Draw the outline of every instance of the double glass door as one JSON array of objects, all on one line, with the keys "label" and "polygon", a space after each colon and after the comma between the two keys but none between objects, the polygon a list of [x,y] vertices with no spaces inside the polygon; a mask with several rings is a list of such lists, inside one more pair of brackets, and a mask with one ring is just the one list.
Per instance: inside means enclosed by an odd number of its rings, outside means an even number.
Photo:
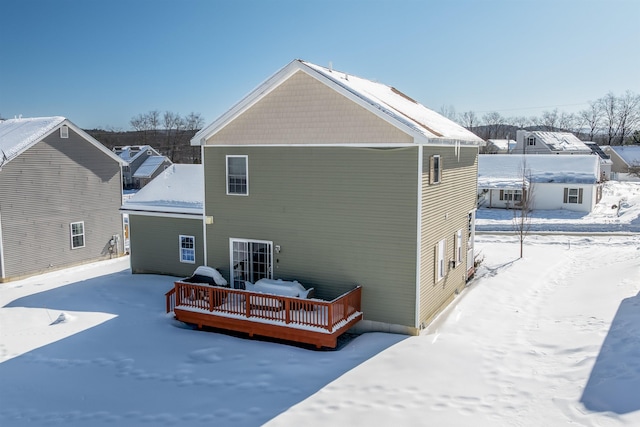
[{"label": "double glass door", "polygon": [[266,241],[254,241],[250,240],[230,239],[230,250],[231,268],[233,280],[233,288],[240,289],[245,289],[244,282],[247,281],[253,283],[263,278],[272,278],[272,261],[273,257],[272,248],[272,242]]}]

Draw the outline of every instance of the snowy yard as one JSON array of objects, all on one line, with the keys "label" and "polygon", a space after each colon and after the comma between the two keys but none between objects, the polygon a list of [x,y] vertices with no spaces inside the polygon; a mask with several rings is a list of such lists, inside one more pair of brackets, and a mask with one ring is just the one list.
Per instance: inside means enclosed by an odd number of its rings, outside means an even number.
[{"label": "snowy yard", "polygon": [[[172,277],[129,274],[127,258],[84,266],[0,285],[0,426],[53,425],[76,426],[97,425],[208,425],[247,426],[406,425],[443,426],[640,425],[640,234],[609,236],[570,235],[528,236],[523,259],[518,259],[518,241],[511,235],[478,234],[477,249],[485,257],[477,277],[463,293],[420,337],[375,333],[363,334],[334,351],[316,351],[296,346],[191,330],[164,314],[164,294],[172,285]],[[599,218],[613,221],[621,232],[638,225],[639,184],[626,188],[622,185],[608,187],[602,206],[624,199],[619,216],[603,208],[588,217],[562,219],[563,230],[580,231],[586,222],[596,228]],[[484,218],[479,214],[479,225],[508,225],[509,218]]]}]

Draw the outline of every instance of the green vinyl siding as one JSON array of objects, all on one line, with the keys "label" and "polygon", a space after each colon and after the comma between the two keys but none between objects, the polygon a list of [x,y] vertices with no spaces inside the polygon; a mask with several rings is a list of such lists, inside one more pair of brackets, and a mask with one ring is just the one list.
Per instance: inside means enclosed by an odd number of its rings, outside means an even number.
[{"label": "green vinyl siding", "polygon": [[[202,218],[192,219],[138,215],[129,213],[131,236],[131,268],[133,273],[150,273],[171,275],[181,277],[190,276],[199,265],[204,265],[203,237],[202,224]],[[188,263],[180,262],[179,235],[195,236],[195,263]]]},{"label": "green vinyl siding", "polygon": [[[229,280],[229,238],[271,241],[282,250],[274,255],[273,277],[299,281],[307,287],[314,287],[319,298],[332,299],[356,285],[363,285],[362,302],[366,320],[413,326],[415,322],[416,243],[418,168],[418,147],[380,149],[348,147],[225,147],[205,146],[204,154],[206,215],[214,217],[214,223],[207,226],[208,265],[218,268]],[[248,155],[249,196],[241,197],[225,194],[225,159],[227,155]]]},{"label": "green vinyl siding", "polygon": [[[421,231],[420,310],[419,322],[426,324],[464,287],[466,279],[466,262],[468,238],[468,214],[475,208],[477,179],[477,156],[478,150],[475,146],[458,148],[459,152],[453,147],[438,147],[424,146],[423,152]],[[436,254],[438,242],[446,238],[445,258],[445,277],[436,283],[434,258]],[[429,173],[429,158],[434,155],[439,155],[442,162],[442,178],[439,184],[430,184]],[[458,230],[462,230],[463,261],[453,268],[449,267],[449,260],[454,259],[455,238]]]},{"label": "green vinyl siding", "polygon": [[[122,253],[122,219],[119,211],[122,201],[122,193],[120,167],[118,162],[69,128],[69,137],[62,139],[58,129],[3,166],[0,172],[0,209],[2,216],[3,255],[5,276],[7,280],[58,268],[111,257],[109,242],[114,234],[120,236],[117,252]],[[71,249],[70,224],[74,222],[84,222],[85,241],[83,248]]]}]

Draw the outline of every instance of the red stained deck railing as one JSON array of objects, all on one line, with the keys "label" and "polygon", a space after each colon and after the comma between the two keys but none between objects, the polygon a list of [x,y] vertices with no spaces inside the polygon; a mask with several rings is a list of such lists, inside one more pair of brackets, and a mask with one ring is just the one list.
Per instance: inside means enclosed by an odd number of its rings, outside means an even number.
[{"label": "red stained deck railing", "polygon": [[361,315],[361,294],[362,288],[359,286],[331,301],[327,301],[316,299],[305,299],[252,292],[243,290],[188,283],[177,281],[173,290],[166,293],[167,303],[167,312],[173,311],[175,307],[196,309],[216,314],[242,318],[250,320],[267,320],[293,327],[312,328],[319,328],[331,333],[349,323],[354,316]]}]

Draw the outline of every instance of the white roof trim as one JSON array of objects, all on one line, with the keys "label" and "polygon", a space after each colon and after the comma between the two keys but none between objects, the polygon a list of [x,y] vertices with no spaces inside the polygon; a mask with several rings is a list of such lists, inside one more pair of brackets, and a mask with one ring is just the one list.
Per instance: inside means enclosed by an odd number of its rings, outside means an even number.
[{"label": "white roof trim", "polygon": [[[204,146],[207,140],[278,87],[299,70],[329,87],[414,139],[414,144],[444,145],[442,146],[458,144],[478,146],[481,140],[471,141],[455,140],[428,136],[415,129],[413,125],[393,115],[392,109],[385,110],[384,106],[377,106],[377,102],[369,98],[364,94],[346,87],[330,77],[300,60],[294,60],[277,72],[228,110],[211,124],[200,131],[191,139],[191,145],[196,146],[200,145]],[[353,146],[353,144],[334,144],[334,146]]]}]

